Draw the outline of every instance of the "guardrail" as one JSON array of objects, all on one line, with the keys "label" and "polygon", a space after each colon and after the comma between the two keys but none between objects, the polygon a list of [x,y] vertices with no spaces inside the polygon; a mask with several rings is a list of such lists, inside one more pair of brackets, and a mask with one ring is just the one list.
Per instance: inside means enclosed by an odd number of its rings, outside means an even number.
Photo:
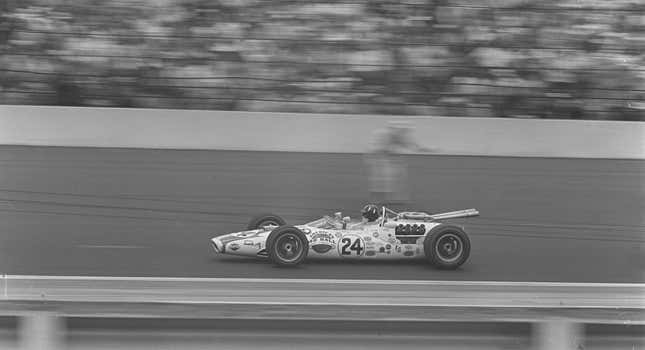
[{"label": "guardrail", "polygon": [[414,140],[421,145],[436,150],[436,154],[490,156],[599,158],[645,159],[645,122],[519,119],[368,115],[273,113],[183,110],[103,108],[0,105],[0,144],[14,145],[185,149],[358,153],[367,151],[375,131],[384,127],[390,120],[406,120],[415,127]]},{"label": "guardrail", "polygon": [[[29,276],[6,275],[1,278],[3,296],[0,306],[0,316],[20,317],[22,321],[16,322],[16,340],[13,348],[56,349],[80,334],[108,332],[111,341],[120,343],[132,338],[121,339],[124,327],[145,335],[159,327],[165,332],[178,332],[184,335],[201,331],[214,332],[230,340],[229,347],[246,347],[237,340],[254,336],[271,338],[280,334],[299,334],[308,339],[319,339],[329,333],[349,332],[351,341],[374,343],[375,348],[385,346],[371,332],[392,332],[426,347],[425,341],[458,337],[450,341],[471,348],[460,337],[471,340],[496,339],[489,348],[508,347],[507,341],[515,344],[514,348],[530,347],[534,349],[577,349],[587,341],[600,336],[640,347],[643,340],[639,335],[645,324],[645,284],[609,284],[513,282],[405,281],[289,279],[244,279]],[[153,344],[157,338],[143,336],[142,343]],[[632,327],[628,335],[618,327]],[[597,327],[610,327],[597,332]],[[212,339],[203,341],[204,348]],[[94,340],[83,338],[91,345]]]}]

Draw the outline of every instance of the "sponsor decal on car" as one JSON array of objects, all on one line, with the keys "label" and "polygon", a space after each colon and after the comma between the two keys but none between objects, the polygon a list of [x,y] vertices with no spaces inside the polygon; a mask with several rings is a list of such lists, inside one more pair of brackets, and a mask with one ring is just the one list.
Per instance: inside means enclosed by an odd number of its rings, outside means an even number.
[{"label": "sponsor decal on car", "polygon": [[391,250],[391,245],[390,244],[386,244],[385,248],[389,250],[390,248]]},{"label": "sponsor decal on car", "polygon": [[252,238],[257,237],[261,235],[261,231],[250,231],[246,232],[232,233],[228,235],[220,236],[220,238],[224,244],[232,241],[240,240],[242,238]]},{"label": "sponsor decal on car", "polygon": [[392,237],[388,239],[388,242],[392,244],[396,243],[396,239],[393,237]]},{"label": "sponsor decal on car", "polygon": [[411,256],[415,255],[414,251],[405,251],[404,254],[404,256]]},{"label": "sponsor decal on car", "polygon": [[385,248],[384,247],[380,247],[379,250],[380,253],[385,253]]},{"label": "sponsor decal on car", "polygon": [[333,234],[323,231],[319,231],[311,236],[311,249],[317,253],[322,254],[329,252],[336,244],[336,238]]},{"label": "sponsor decal on car", "polygon": [[237,251],[240,247],[240,245],[236,243],[231,243],[229,246],[230,249],[234,251]]},{"label": "sponsor decal on car", "polygon": [[319,242],[317,241],[323,242],[327,242],[333,245],[337,244],[336,243],[336,239],[335,235],[332,234],[327,232],[321,231],[322,232],[317,232],[311,236],[311,241],[314,242]]},{"label": "sponsor decal on car", "polygon": [[370,242],[372,238],[369,236],[365,236],[364,240],[366,241],[364,242]]},{"label": "sponsor decal on car", "polygon": [[365,256],[372,256],[376,255],[376,252],[372,250],[368,250],[365,252]]},{"label": "sponsor decal on car", "polygon": [[334,247],[332,246],[324,243],[321,243],[313,245],[311,247],[312,251],[313,249],[316,253],[323,254],[328,252]]},{"label": "sponsor decal on car", "polygon": [[397,245],[396,248],[396,252],[399,253],[400,253],[402,249],[401,246]]},{"label": "sponsor decal on car", "polygon": [[253,241],[251,240],[245,240],[244,243],[244,245],[248,245],[250,246],[254,245]]},{"label": "sponsor decal on car", "polygon": [[414,250],[414,246],[410,245],[405,245],[405,249],[408,250]]},{"label": "sponsor decal on car", "polygon": [[341,257],[361,256],[364,254],[366,245],[364,239],[358,235],[354,234],[350,234],[344,236],[340,241],[338,245],[338,250]]},{"label": "sponsor decal on car", "polygon": [[376,238],[380,235],[379,234],[378,232],[373,232],[373,234],[372,234],[374,238]]}]

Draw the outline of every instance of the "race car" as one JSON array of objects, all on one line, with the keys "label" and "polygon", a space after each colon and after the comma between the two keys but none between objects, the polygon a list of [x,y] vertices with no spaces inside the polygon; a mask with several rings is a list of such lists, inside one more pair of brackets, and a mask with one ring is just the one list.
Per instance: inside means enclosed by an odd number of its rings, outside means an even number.
[{"label": "race car", "polygon": [[429,214],[425,212],[396,212],[385,207],[371,204],[366,206],[361,210],[362,220],[353,221],[339,212],[302,225],[289,225],[279,216],[272,214],[265,214],[254,217],[248,224],[247,230],[218,236],[211,239],[211,245],[216,253],[254,257],[267,258],[277,266],[296,266],[308,258],[384,260],[389,259],[412,259],[423,258],[440,269],[456,269],[467,261],[471,247],[469,238],[463,227],[443,222],[445,219],[479,216],[477,209],[469,209],[438,214]]}]

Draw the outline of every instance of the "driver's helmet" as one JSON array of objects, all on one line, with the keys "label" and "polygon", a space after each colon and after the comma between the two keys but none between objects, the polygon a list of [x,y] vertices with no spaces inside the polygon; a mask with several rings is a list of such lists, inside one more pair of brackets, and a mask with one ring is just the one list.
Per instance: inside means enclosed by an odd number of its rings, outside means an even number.
[{"label": "driver's helmet", "polygon": [[372,222],[376,220],[379,216],[379,209],[377,205],[371,204],[369,204],[364,206],[361,212],[362,216],[368,220],[368,222]]}]

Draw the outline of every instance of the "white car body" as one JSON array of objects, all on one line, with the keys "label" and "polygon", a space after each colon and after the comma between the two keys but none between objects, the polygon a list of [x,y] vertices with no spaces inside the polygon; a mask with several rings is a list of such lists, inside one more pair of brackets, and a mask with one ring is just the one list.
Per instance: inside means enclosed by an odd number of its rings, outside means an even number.
[{"label": "white car body", "polygon": [[[474,216],[480,215],[477,210],[471,209],[441,214],[430,215],[426,213],[412,212],[396,213],[384,207],[382,216],[377,220],[371,223],[363,222],[347,223],[345,229],[342,222],[336,222],[332,226],[334,219],[327,217],[308,223],[300,225],[293,225],[306,235],[308,242],[307,258],[334,259],[360,259],[391,260],[425,258],[424,243],[426,237],[434,228],[445,224],[438,221],[443,219]],[[267,238],[277,226],[265,226],[258,229],[237,232],[211,238],[211,244],[216,253],[242,256],[267,257],[266,246]],[[406,227],[417,228],[411,233],[403,234]]]}]

